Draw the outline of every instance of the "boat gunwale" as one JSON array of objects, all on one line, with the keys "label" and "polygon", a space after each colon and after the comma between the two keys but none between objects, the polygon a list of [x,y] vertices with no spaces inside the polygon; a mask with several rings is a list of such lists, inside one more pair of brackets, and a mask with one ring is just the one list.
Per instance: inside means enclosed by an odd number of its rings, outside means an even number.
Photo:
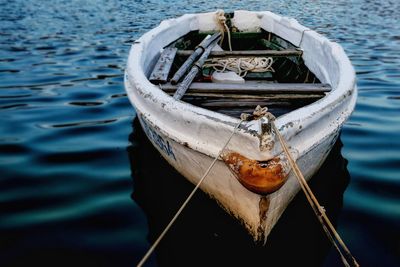
[{"label": "boat gunwale", "polygon": [[[146,110],[146,104],[136,101],[133,90],[137,90],[144,98],[151,99],[153,105],[158,102],[166,112],[173,112],[178,109],[182,118],[193,120],[199,119],[204,123],[214,124],[218,123],[219,130],[228,132],[233,130],[234,125],[238,123],[239,119],[233,117],[192,105],[182,101],[177,101],[153,84],[149,82],[145,74],[143,52],[154,37],[179,24],[184,22],[188,23],[186,30],[195,30],[198,22],[198,17],[208,13],[201,13],[197,14],[187,14],[175,19],[171,19],[161,22],[159,26],[146,33],[132,45],[128,60],[125,81],[129,98],[139,112],[144,114],[149,121],[168,137],[181,144],[185,143],[198,151],[210,156],[216,156],[217,148],[211,149],[192,142],[188,138],[170,131],[172,126],[161,123],[155,116]],[[337,84],[331,84],[332,90],[328,95],[313,103],[285,114],[277,118],[276,123],[283,134],[289,140],[300,132],[299,127],[286,127],[291,124],[301,124],[303,129],[312,125],[323,116],[328,116],[331,111],[342,105],[347,101],[349,102],[343,109],[342,114],[336,121],[339,128],[350,115],[354,108],[356,96],[355,73],[350,61],[340,46],[314,31],[299,24],[296,20],[278,16],[270,12],[252,12],[259,16],[282,20],[286,26],[299,27],[302,31],[302,37],[298,45],[303,49],[303,58],[306,64],[319,64],[312,56],[307,57],[309,52],[302,48],[304,35],[309,36],[322,43],[337,65],[339,71]],[[247,131],[240,131],[239,134],[246,135]],[[323,79],[329,78],[329,72]],[[265,158],[265,154],[257,156]],[[330,79],[327,83],[333,83]],[[303,152],[307,150],[304,146]],[[319,68],[323,70],[323,66]]]}]

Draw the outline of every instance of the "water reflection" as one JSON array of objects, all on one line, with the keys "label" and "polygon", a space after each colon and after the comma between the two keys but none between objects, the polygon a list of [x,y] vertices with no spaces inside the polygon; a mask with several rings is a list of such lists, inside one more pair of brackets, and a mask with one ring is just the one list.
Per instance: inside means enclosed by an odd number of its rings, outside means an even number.
[{"label": "water reflection", "polygon": [[[256,266],[260,264],[272,266],[321,266],[325,259],[331,247],[311,209],[302,193],[298,194],[288,207],[270,234],[267,244],[263,246],[254,243],[251,237],[240,223],[221,209],[215,201],[199,190],[192,200],[162,241],[156,251],[157,266]],[[181,204],[194,187],[163,159],[147,139],[136,118],[133,122],[133,131],[129,138],[132,144],[128,149],[134,185],[132,196],[133,200],[142,208],[148,219],[148,239],[151,244],[167,224]],[[347,170],[347,160],[342,157],[341,153],[342,143],[339,139],[322,167],[310,182],[310,186],[321,203],[326,209],[329,217],[335,224],[342,208],[343,194],[349,182],[349,174]]]}]

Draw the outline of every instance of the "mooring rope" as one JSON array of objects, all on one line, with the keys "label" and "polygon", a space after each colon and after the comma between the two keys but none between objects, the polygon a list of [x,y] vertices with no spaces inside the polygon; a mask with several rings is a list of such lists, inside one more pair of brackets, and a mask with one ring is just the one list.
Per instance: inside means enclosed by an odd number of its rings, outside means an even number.
[{"label": "mooring rope", "polygon": [[206,171],[195,187],[180,207],[166,227],[146,253],[138,264],[137,267],[141,267],[146,261],[171,227],[182,212],[200,186],[211,170],[222,153],[229,143],[239,127],[244,120],[242,118],[239,123],[238,122],[228,139],[225,143],[224,145]]},{"label": "mooring rope", "polygon": [[273,61],[272,57],[229,57],[225,58],[216,58],[208,59],[202,68],[212,67],[215,71],[222,72],[228,70],[233,71],[240,76],[243,77],[247,75],[247,72],[274,72],[272,67]]},{"label": "mooring rope", "polygon": [[[342,248],[348,258],[351,260],[352,266],[359,266],[356,260],[349,250],[332,224],[326,214],[325,209],[321,206],[313,193],[311,189],[308,185],[303,175],[296,162],[291,155],[287,144],[285,140],[276,126],[274,121],[275,117],[271,113],[267,112],[267,108],[263,108],[262,111],[268,118],[277,136],[291,167],[293,170],[303,190],[310,205],[313,209],[323,228],[328,238],[332,243],[340,255],[343,263],[346,267],[351,266],[346,258],[343,254],[340,248]],[[258,106],[256,110],[259,108]]]}]

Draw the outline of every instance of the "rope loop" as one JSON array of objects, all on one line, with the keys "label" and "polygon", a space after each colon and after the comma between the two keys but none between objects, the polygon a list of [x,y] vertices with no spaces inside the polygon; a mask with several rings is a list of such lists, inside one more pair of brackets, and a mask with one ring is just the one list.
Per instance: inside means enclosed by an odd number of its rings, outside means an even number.
[{"label": "rope loop", "polygon": [[221,47],[224,39],[225,30],[227,32],[228,38],[228,42],[230,51],[232,51],[231,38],[229,28],[226,23],[226,19],[227,20],[225,16],[224,10],[220,9],[216,11],[215,17],[219,30],[221,33],[221,38],[219,46],[220,45]]}]

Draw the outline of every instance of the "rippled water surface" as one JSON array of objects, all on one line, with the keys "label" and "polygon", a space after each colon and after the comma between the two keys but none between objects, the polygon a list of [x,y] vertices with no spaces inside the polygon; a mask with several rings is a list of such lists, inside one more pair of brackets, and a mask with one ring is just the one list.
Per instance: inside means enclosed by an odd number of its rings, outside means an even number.
[{"label": "rippled water surface", "polygon": [[[341,138],[343,143],[342,154],[349,162],[350,182],[344,194],[343,208],[338,221],[339,231],[363,266],[400,266],[400,18],[400,1],[355,1],[168,1],[140,1],[60,0],[10,1],[0,0],[0,262],[0,266],[17,266],[37,264],[44,266],[68,266],[72,264],[91,266],[133,266],[149,247],[146,238],[148,230],[146,216],[136,202],[131,199],[132,187],[131,170],[135,175],[135,164],[131,164],[131,151],[139,147],[135,138],[129,137],[136,127],[132,125],[135,113],[126,96],[123,86],[123,72],[130,45],[136,39],[164,19],[187,13],[213,10],[220,8],[230,11],[235,9],[268,10],[296,18],[301,23],[340,43],[348,54],[357,72],[359,95],[355,111],[344,127]],[[330,253],[324,265],[333,266],[337,263],[337,255]],[[156,265],[153,259],[149,265]]]}]

